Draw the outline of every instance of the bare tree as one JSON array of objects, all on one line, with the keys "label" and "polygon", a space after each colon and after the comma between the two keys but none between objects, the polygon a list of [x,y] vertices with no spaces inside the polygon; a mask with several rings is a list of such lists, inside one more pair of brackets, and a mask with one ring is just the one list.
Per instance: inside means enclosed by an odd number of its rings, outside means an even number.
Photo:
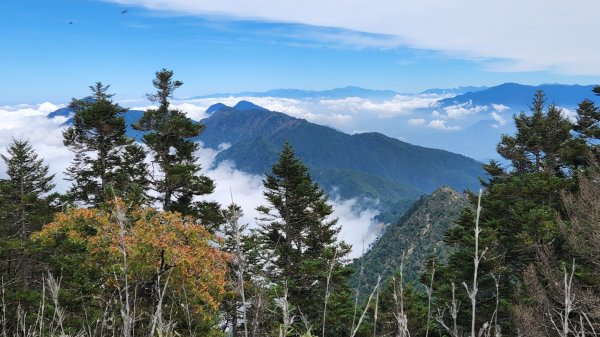
[{"label": "bare tree", "polygon": [[408,329],[408,319],[406,314],[404,311],[404,279],[403,274],[405,253],[403,252],[401,261],[400,272],[400,280],[398,284],[400,289],[399,294],[396,286],[397,284],[395,276],[393,278],[393,295],[395,303],[396,308],[394,315],[396,320],[397,328],[397,337],[410,337],[410,333]]},{"label": "bare tree", "polygon": [[477,314],[477,304],[478,282],[478,271],[481,260],[483,259],[487,249],[485,249],[480,255],[479,250],[479,235],[481,232],[479,225],[480,214],[481,210],[481,205],[482,191],[480,188],[478,199],[478,203],[476,213],[476,218],[474,234],[475,241],[474,254],[474,259],[473,257],[474,264],[473,281],[470,289],[466,282],[463,282],[463,285],[467,292],[469,298],[471,302],[471,337],[476,337],[476,328],[475,326]]}]

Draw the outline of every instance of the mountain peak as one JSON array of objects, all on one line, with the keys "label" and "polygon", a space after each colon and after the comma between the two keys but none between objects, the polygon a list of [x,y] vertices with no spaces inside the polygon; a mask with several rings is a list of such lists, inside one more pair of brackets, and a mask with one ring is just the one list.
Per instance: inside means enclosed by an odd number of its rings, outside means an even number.
[{"label": "mountain peak", "polygon": [[211,114],[220,110],[228,108],[232,108],[222,103],[217,103],[212,105],[206,110],[207,115],[208,114]]},{"label": "mountain peak", "polygon": [[243,100],[239,102],[234,106],[234,109],[242,111],[249,110],[269,110],[255,104],[248,101],[245,101]]}]

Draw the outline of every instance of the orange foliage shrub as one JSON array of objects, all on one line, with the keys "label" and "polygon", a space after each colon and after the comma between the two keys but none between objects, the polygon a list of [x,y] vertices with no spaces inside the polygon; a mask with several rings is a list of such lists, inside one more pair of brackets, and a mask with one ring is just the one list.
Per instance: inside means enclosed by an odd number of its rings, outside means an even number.
[{"label": "orange foliage shrub", "polygon": [[122,287],[125,274],[130,285],[154,285],[159,274],[163,282],[168,278],[168,292],[176,298],[183,300],[184,296],[196,314],[206,320],[217,310],[225,289],[228,255],[219,249],[220,239],[208,232],[204,226],[198,224],[190,217],[183,217],[177,213],[157,211],[151,208],[140,208],[132,211],[125,217],[118,211],[124,208],[121,202],[117,201],[113,211],[93,209],[73,209],[57,214],[54,221],[35,234],[33,239],[39,241],[44,245],[55,246],[62,240],[66,240],[69,245],[81,246],[85,252],[85,267],[100,273],[102,283],[106,288]]}]

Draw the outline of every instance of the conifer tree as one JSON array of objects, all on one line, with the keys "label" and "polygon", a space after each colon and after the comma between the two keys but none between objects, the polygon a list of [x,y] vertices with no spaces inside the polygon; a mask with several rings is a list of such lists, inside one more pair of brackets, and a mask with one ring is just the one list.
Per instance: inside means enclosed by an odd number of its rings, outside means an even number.
[{"label": "conifer tree", "polygon": [[56,194],[49,194],[55,186],[52,182],[54,175],[49,174],[49,168],[37,154],[27,140],[13,139],[7,150],[7,154],[1,154],[0,156],[6,164],[8,179],[0,180],[0,219],[2,219],[2,242],[0,250],[2,255],[4,264],[2,269],[3,275],[18,276],[20,280],[19,284],[22,288],[26,289],[32,276],[33,258],[28,254],[27,247],[31,233],[38,230],[51,219],[53,211],[52,200],[56,198]]},{"label": "conifer tree", "polygon": [[552,103],[545,112],[545,95],[541,90],[535,94],[531,108],[532,113],[530,117],[523,112],[513,118],[517,129],[516,136],[503,135],[497,149],[501,156],[510,161],[515,173],[531,173],[542,172],[556,174],[566,167],[562,151],[572,139],[571,131],[572,125],[567,119],[563,117],[559,108]]},{"label": "conifer tree", "polygon": [[[581,164],[579,166],[588,167],[590,157],[592,157],[596,160],[600,160],[600,108],[592,101],[587,99],[578,104],[577,112],[577,121],[574,125],[574,131],[577,133],[579,142],[577,143],[578,147],[573,147],[572,153],[572,157],[576,158]],[[600,87],[596,87],[599,93],[596,94],[600,96]]]},{"label": "conifer tree", "polygon": [[[529,116],[523,112],[513,118],[517,129],[515,135],[503,135],[497,149],[499,154],[511,163],[511,169],[505,169],[495,160],[483,166],[488,174],[487,181],[482,181],[484,189],[480,222],[481,230],[479,240],[480,250],[488,250],[479,268],[478,319],[476,326],[481,328],[495,311],[504,333],[513,334],[515,326],[509,322],[513,319],[510,307],[520,301],[519,295],[523,290],[523,273],[528,265],[536,261],[540,247],[560,245],[556,215],[562,211],[561,192],[573,186],[572,174],[578,167],[574,149],[581,145],[571,132],[574,127],[561,113],[560,109],[554,105],[545,108],[545,95],[540,91],[535,94]],[[474,242],[472,230],[475,218],[473,212],[476,206],[476,198],[471,194],[473,209],[466,209],[453,227],[446,233],[445,241],[454,248],[446,265],[440,266],[438,275],[442,285],[438,287],[438,297],[441,301],[440,307],[451,300],[450,282],[459,285],[473,277],[470,262],[473,258]],[[465,303],[469,302],[464,289],[456,288],[457,303],[463,303],[457,319],[458,325],[468,331],[469,322]],[[496,287],[494,277],[500,280],[499,286],[501,299],[498,312],[495,305]]]},{"label": "conifer tree", "polygon": [[577,110],[577,114],[578,118],[574,128],[577,133],[578,131],[579,137],[586,139],[587,141],[600,140],[600,109],[596,106],[594,102],[588,99],[586,99],[579,104]]},{"label": "conifer tree", "polygon": [[178,211],[184,214],[191,214],[195,212],[193,201],[194,197],[210,193],[215,189],[212,179],[199,174],[201,168],[197,161],[195,152],[199,147],[192,139],[200,134],[204,128],[202,124],[195,122],[186,116],[185,112],[175,109],[170,109],[170,100],[175,90],[184,83],[173,79],[173,71],[163,69],[157,72],[153,84],[157,90],[156,94],[147,95],[150,100],[159,104],[158,108],[147,110],[137,123],[132,126],[137,130],[146,132],[143,137],[144,142],[150,149],[160,172],[155,172],[152,181],[152,188],[160,195],[156,199],[162,204],[164,211]]},{"label": "conifer tree", "polygon": [[121,156],[121,162],[119,167],[116,172],[116,176],[115,181],[123,199],[132,205],[138,205],[146,203],[150,198],[148,195],[148,189],[150,182],[147,165],[145,161],[147,154],[143,147],[135,143],[126,146]]},{"label": "conifer tree", "polygon": [[[99,206],[115,194],[128,194],[117,183],[119,175],[124,173],[124,165],[130,166],[134,165],[139,169],[143,170],[143,149],[134,147],[133,140],[126,135],[126,126],[124,117],[121,115],[128,111],[112,101],[112,95],[107,92],[109,88],[98,81],[95,85],[91,86],[92,96],[84,99],[74,99],[69,106],[74,110],[73,125],[63,132],[64,144],[75,153],[75,158],[66,172],[73,185],[69,192],[73,200],[92,206]],[[141,189],[145,187],[144,174],[129,177],[135,184],[139,184]],[[137,153],[134,164],[130,160],[134,157],[128,156],[128,162],[124,162],[124,156],[130,151]],[[124,151],[129,147],[129,151]]]},{"label": "conifer tree", "polygon": [[[340,229],[337,225],[337,219],[330,219],[333,210],[321,188],[313,182],[307,168],[295,155],[291,146],[286,142],[278,160],[264,181],[265,196],[269,206],[259,206],[258,210],[262,215],[261,235],[264,247],[271,255],[270,278],[283,290],[285,286],[288,291],[288,300],[298,316],[303,315],[309,322],[314,332],[320,331],[323,323],[322,319],[327,288],[327,280],[329,275],[329,292],[331,296],[327,310],[329,317],[334,317],[339,320],[352,319],[352,301],[347,282],[351,270],[343,263],[351,247],[343,242],[339,242],[337,237]],[[328,337],[347,334],[347,326],[338,321],[326,318],[325,324]]]}]

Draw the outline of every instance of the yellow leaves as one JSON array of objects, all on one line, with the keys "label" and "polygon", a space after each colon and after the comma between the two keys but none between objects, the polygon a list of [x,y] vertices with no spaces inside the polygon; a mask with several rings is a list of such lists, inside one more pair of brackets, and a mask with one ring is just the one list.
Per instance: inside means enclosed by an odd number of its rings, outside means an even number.
[{"label": "yellow leaves", "polygon": [[179,213],[160,212],[150,208],[141,208],[131,211],[125,224],[123,217],[118,214],[119,205],[117,200],[115,212],[93,209],[74,209],[56,215],[55,220],[31,238],[49,246],[55,246],[63,241],[80,246],[85,250],[87,266],[101,269],[102,281],[106,286],[115,286],[114,273],[123,271],[125,253],[128,266],[126,273],[130,282],[141,284],[154,281],[157,275],[170,272],[169,291],[183,297],[182,289],[186,289],[191,298],[193,309],[199,314],[206,310],[216,310],[225,291],[225,279],[229,255],[218,249],[214,242],[221,242],[190,217],[182,217]]}]

